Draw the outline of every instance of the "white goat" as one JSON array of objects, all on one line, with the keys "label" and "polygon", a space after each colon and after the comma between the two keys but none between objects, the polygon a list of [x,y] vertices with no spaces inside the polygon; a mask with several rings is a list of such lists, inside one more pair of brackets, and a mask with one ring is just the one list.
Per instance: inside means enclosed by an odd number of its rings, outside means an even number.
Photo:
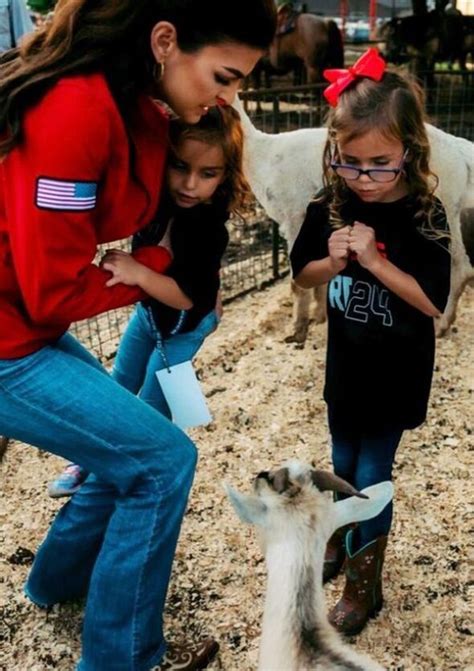
[{"label": "white goat", "polygon": [[[352,522],[365,520],[378,515],[393,497],[393,485],[388,481],[368,488],[360,493],[347,483],[331,473],[316,471],[297,462],[291,462],[277,471],[262,473],[255,479],[253,495],[242,495],[230,487],[226,487],[228,495],[240,518],[245,522],[256,525],[267,565],[268,575],[261,639],[258,671],[383,671],[383,667],[363,655],[359,654],[343,641],[327,620],[322,578],[325,548],[329,538],[336,529]],[[322,492],[329,489],[351,494],[350,498],[335,503]]]},{"label": "white goat", "polygon": [[[245,135],[244,156],[244,170],[250,185],[257,199],[271,218],[279,224],[281,233],[291,249],[302,223],[308,203],[322,187],[322,158],[327,136],[326,128],[304,129],[276,134],[269,134],[257,131],[237,98],[234,105],[240,114]],[[455,318],[457,302],[467,282],[474,277],[474,272],[462,242],[460,216],[463,209],[474,205],[474,144],[467,140],[448,134],[428,124],[426,125],[431,148],[431,168],[440,180],[436,193],[446,209],[451,235],[452,262],[451,291],[446,310],[437,323],[438,336],[444,334]],[[305,342],[309,319],[310,291],[294,288],[297,296],[295,310],[294,341]],[[316,321],[324,321],[325,305],[319,305]]]}]

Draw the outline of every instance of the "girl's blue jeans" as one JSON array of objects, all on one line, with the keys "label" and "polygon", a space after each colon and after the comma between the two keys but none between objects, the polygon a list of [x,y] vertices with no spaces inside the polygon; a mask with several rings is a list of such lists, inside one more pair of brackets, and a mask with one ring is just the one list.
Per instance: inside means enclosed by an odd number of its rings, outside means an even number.
[{"label": "girl's blue jeans", "polygon": [[[162,355],[157,345],[156,329],[154,328],[148,311],[140,304],[134,312],[121,340],[115,361],[112,376],[120,384],[167,417],[171,419],[171,414],[155,374],[156,371],[164,369],[166,365]],[[216,315],[214,311],[204,317],[193,331],[172,336],[164,341],[164,348],[167,360],[170,366],[182,363],[193,358],[201,346],[205,338],[216,329],[218,324]]]},{"label": "girl's blue jeans", "polygon": [[94,358],[71,335],[67,334],[56,343],[22,358],[0,361],[0,433],[33,445],[78,463],[92,473],[80,490],[59,512],[37,554],[25,588],[28,596],[37,604],[45,606],[87,595],[83,632],[83,649],[78,671],[147,671],[161,659],[166,647],[162,630],[162,614],[178,535],[196,465],[197,451],[187,436],[167,419],[111,378]]},{"label": "girl's blue jeans", "polygon": [[[386,480],[392,480],[392,470],[396,451],[403,433],[403,429],[397,429],[378,434],[372,434],[368,435],[361,431],[348,431],[330,423],[332,442],[332,459],[335,473],[342,478],[353,485],[359,490]],[[380,514],[374,518],[360,523],[355,543],[360,548],[381,535],[388,535],[391,527],[393,512],[393,505],[391,501]]]}]

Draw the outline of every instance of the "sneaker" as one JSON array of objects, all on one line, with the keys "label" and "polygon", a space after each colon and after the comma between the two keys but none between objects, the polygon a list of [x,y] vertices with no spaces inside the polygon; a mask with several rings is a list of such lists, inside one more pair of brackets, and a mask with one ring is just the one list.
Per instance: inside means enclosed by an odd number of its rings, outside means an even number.
[{"label": "sneaker", "polygon": [[55,498],[70,496],[78,490],[88,476],[88,472],[76,464],[69,464],[58,478],[57,478],[48,485],[48,493],[50,497]]},{"label": "sneaker", "polygon": [[218,653],[219,647],[218,643],[210,637],[196,644],[188,643],[184,643],[180,645],[174,644],[169,644],[167,651],[158,666],[153,667],[152,671],[196,671],[207,668],[208,664],[212,662]]}]

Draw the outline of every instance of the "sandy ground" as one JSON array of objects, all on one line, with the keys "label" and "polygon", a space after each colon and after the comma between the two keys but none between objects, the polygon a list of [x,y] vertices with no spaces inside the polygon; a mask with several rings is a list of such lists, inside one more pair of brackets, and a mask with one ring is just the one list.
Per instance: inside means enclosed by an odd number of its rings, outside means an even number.
[{"label": "sandy ground", "polygon": [[[330,466],[324,403],[321,399],[324,371],[325,325],[312,325],[304,350],[282,342],[289,327],[291,310],[287,280],[228,305],[223,324],[202,349],[197,365],[215,420],[208,428],[192,431],[200,451],[200,462],[189,507],[182,530],[166,612],[166,628],[170,638],[216,635],[221,644],[220,660],[211,667],[228,671],[255,670],[265,585],[265,567],[251,530],[237,521],[223,492],[222,480],[248,491],[253,474],[293,457],[306,461],[316,460],[321,468]],[[473,322],[474,291],[468,288],[462,299],[455,328],[439,345],[430,416],[426,425],[405,435],[397,458],[395,519],[385,567],[385,609],[353,643],[393,671],[466,671],[473,668],[471,606],[468,599],[473,577],[468,575],[468,498],[472,490],[469,468],[472,463]],[[28,603],[21,590],[34,551],[60,505],[46,496],[46,483],[62,466],[61,460],[16,442],[9,449],[3,467],[1,552],[3,556],[1,587],[2,624],[1,671],[72,671],[80,649],[81,608],[78,604],[58,606],[45,613]],[[326,589],[328,605],[333,604],[342,588],[342,578]]]}]

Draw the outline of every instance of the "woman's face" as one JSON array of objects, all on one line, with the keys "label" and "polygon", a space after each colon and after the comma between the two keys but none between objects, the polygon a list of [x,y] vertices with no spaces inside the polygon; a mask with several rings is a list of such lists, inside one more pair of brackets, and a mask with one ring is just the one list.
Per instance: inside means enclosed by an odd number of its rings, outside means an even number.
[{"label": "woman's face", "polygon": [[181,119],[188,123],[197,123],[208,108],[217,104],[220,99],[228,104],[232,102],[243,78],[249,74],[262,54],[261,50],[238,43],[228,42],[206,46],[193,53],[182,52],[175,40],[171,40],[163,48],[163,41],[156,40],[154,44],[152,34],[152,46],[156,60],[164,65],[164,72],[158,86],[163,99]]}]

